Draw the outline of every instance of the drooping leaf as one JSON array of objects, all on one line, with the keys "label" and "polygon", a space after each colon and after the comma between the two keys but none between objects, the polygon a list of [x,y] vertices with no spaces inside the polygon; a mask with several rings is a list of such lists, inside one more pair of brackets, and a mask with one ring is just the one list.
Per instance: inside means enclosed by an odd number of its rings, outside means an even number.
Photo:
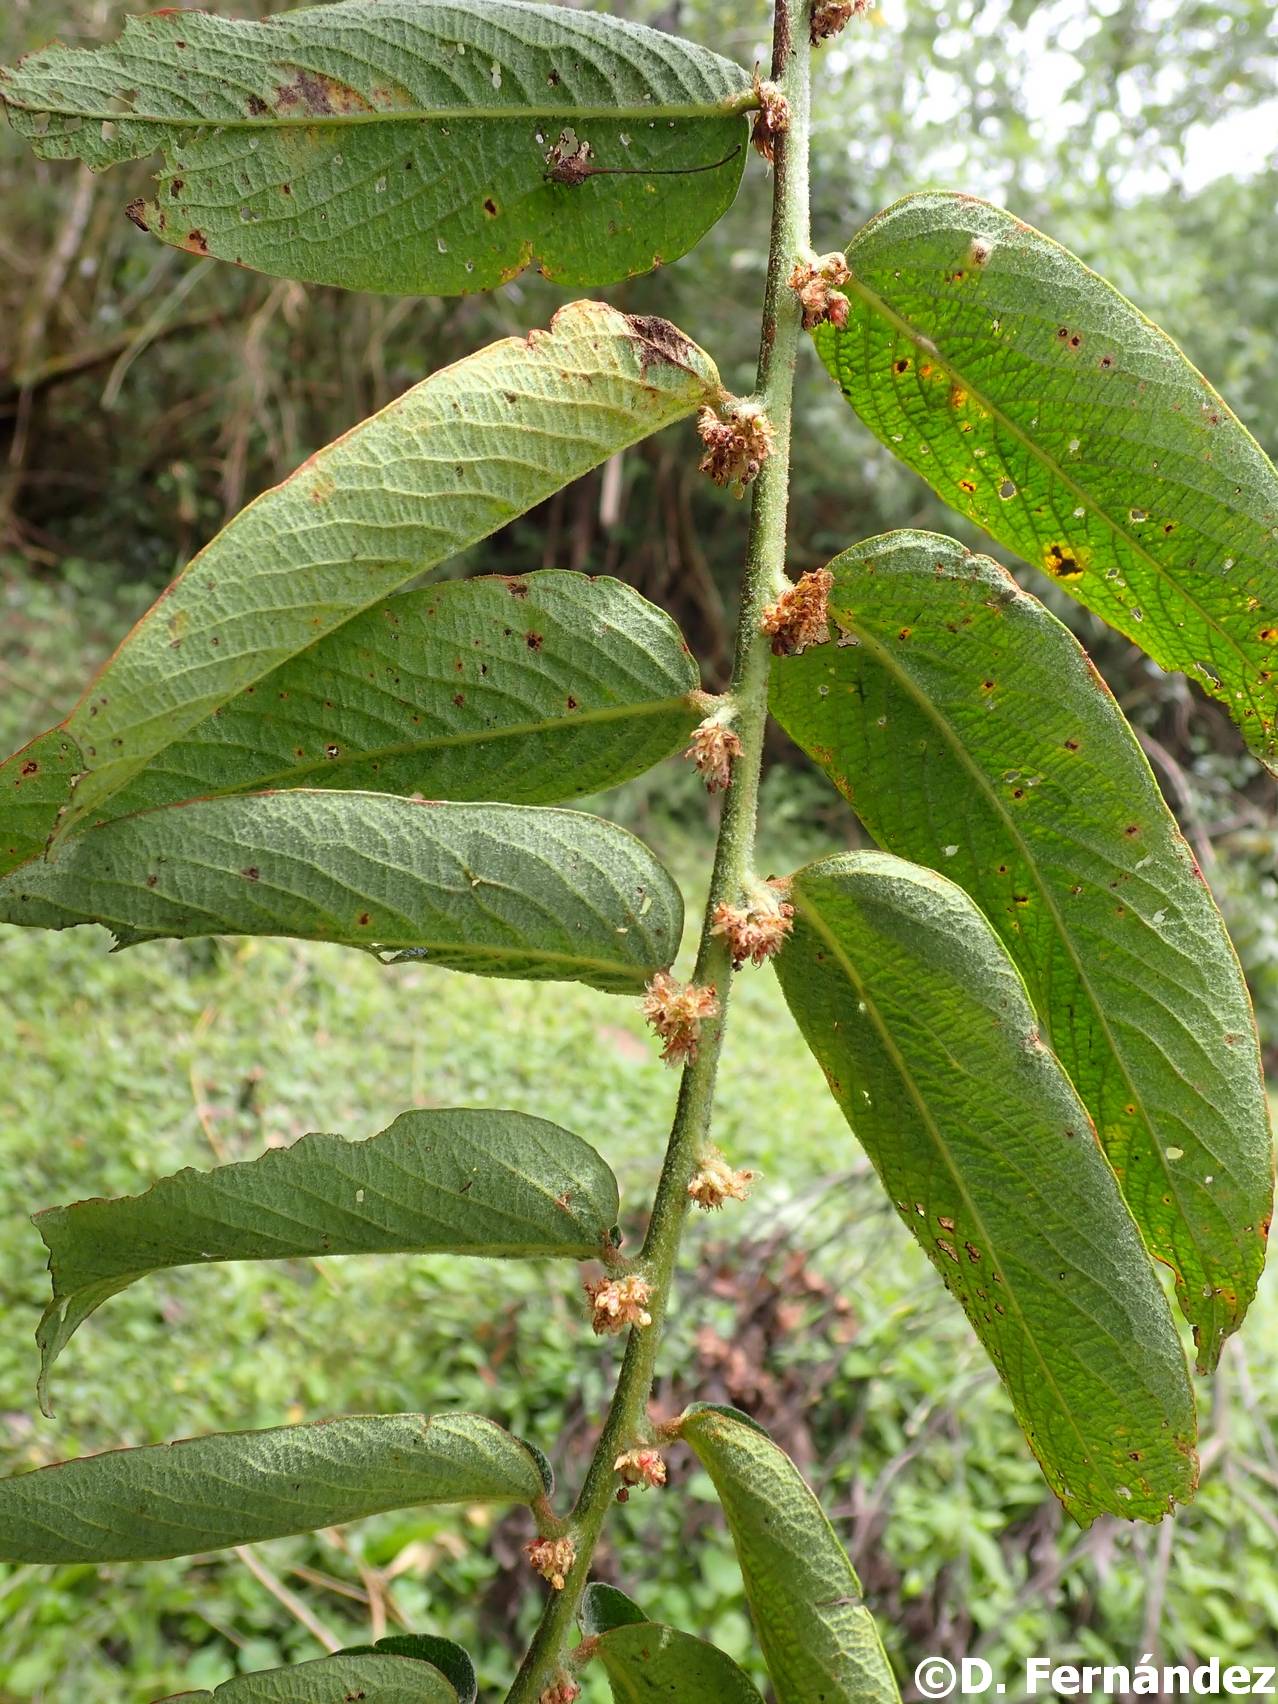
[{"label": "drooping leaf", "polygon": [[670,876],[641,842],[615,825],[579,812],[505,805],[433,804],[383,795],[298,790],[180,805],[108,822],[62,844],[53,857],[25,864],[0,881],[0,922],[55,929],[102,922],[127,946],[147,940],[229,934],[278,935],[397,950],[445,968],[528,980],[576,980],[610,992],[633,993],[677,952],[683,904]]},{"label": "drooping leaf", "polygon": [[449,582],[389,598],[282,665],[169,747],[108,802],[111,817],[195,797],[295,786],[421,794],[430,798],[536,803],[557,802],[619,784],[680,749],[704,713],[697,669],[672,619],[620,581],[552,570],[517,579],[491,577]]},{"label": "drooping leaf", "polygon": [[578,1621],[585,1636],[593,1636],[608,1632],[617,1627],[644,1623],[648,1620],[642,1609],[623,1591],[604,1582],[592,1581],[585,1587],[578,1612]]},{"label": "drooping leaf", "polygon": [[1184,670],[1227,706],[1254,750],[1270,765],[1278,761],[1278,572],[1273,541],[1278,515],[1278,472],[1241,424],[1170,339],[1071,253],[1002,210],[964,195],[927,193],[908,196],[871,221],[849,246],[851,316],[844,331],[824,325],[814,334],[821,357],[866,425],[949,503],[1029,560],[1167,668]]},{"label": "drooping leaf", "polygon": [[817,1499],[788,1456],[757,1429],[713,1407],[697,1405],[684,1413],[679,1435],[693,1448],[715,1484],[731,1532],[751,1612],[779,1704],[897,1704],[899,1693],[871,1613],[863,1601],[860,1582]]},{"label": "drooping leaf", "polygon": [[408,1658],[431,1665],[440,1672],[452,1687],[456,1695],[456,1704],[476,1704],[478,1687],[475,1669],[468,1652],[458,1643],[433,1635],[415,1634],[396,1634],[378,1640],[374,1645],[350,1648],[341,1655],[370,1654]]},{"label": "drooping leaf", "polygon": [[[148,762],[222,705],[394,590],[483,538],[619,450],[695,410],[718,390],[718,375],[710,359],[665,321],[627,316],[599,303],[578,302],[558,311],[549,330],[499,342],[436,373],[310,459],[284,483],[256,499],[200,552],[128,636],[59,730],[0,767],[0,850],[15,845],[11,860],[32,855],[50,834],[101,814],[106,801]],[[78,774],[56,800],[45,764],[68,741]],[[42,763],[39,787],[21,772],[33,755]]]},{"label": "drooping leaf", "polygon": [[0,1480],[0,1560],[39,1563],[156,1559],[188,1555],[338,1525],[377,1513],[437,1503],[534,1503],[543,1495],[541,1474],[526,1446],[500,1427],[476,1414],[352,1416],[258,1431],[219,1434],[89,1456]]},{"label": "drooping leaf", "polygon": [[1224,1337],[1241,1323],[1262,1269],[1273,1191],[1271,1141],[1257,1040],[1245,982],[1221,918],[1138,744],[1108,690],[1069,631],[994,564],[937,535],[902,532],[867,541],[834,560],[829,611],[842,640],[777,662],[771,708],[788,733],[819,762],[884,849],[938,869],[974,897],[1023,975],[1048,1040],[1087,1106],[1148,1249],[1175,1271],[1179,1304],[1195,1328],[1203,1367],[1214,1366]]},{"label": "drooping leaf", "polygon": [[1019,1420],[1054,1492],[1080,1523],[1100,1513],[1155,1519],[1192,1495],[1196,1481],[1194,1404],[1185,1361],[1165,1297],[1078,1095],[1041,1037],[1023,982],[988,923],[962,889],[933,871],[874,851],[825,859],[798,872],[790,895],[796,911],[794,934],[775,964],[788,1003],[839,1104],[900,1213],[969,1319],[1008,1389]]},{"label": "drooping leaf", "polygon": [[607,1674],[616,1704],[644,1704],[651,1700],[679,1700],[681,1704],[762,1704],[759,1692],[732,1658],[712,1644],[669,1626],[643,1621],[614,1627],[597,1638],[596,1653]]},{"label": "drooping leaf", "polygon": [[[53,45],[0,75],[0,92],[13,122],[44,158],[80,158],[96,168],[160,152],[165,160],[156,199],[129,208],[134,222],[169,244],[278,275],[366,290],[456,295],[493,287],[532,265],[563,285],[604,285],[676,259],[694,245],[732,203],[745,165],[749,77],[739,66],[682,39],[598,13],[500,0],[345,0],[249,22],[178,10],[129,19],[119,42],[86,52]],[[573,182],[575,165],[598,173]]]},{"label": "drooping leaf", "polygon": [[137,1196],[84,1201],[38,1213],[34,1221],[49,1251],[53,1296],[36,1332],[41,1351],[40,1400],[45,1407],[49,1370],[80,1324],[103,1302],[146,1274],[169,1268],[214,1262],[384,1252],[448,1252],[491,1257],[598,1257],[617,1221],[618,1193],[615,1176],[593,1148],[563,1128],[523,1113],[479,1108],[405,1112],[379,1135],[356,1143],[335,1135],[313,1134],[255,1160],[200,1172],[188,1167]]},{"label": "drooping leaf", "polygon": [[239,1675],[210,1691],[178,1695],[170,1704],[227,1704],[351,1704],[354,1699],[363,1704],[458,1704],[458,1693],[445,1676],[427,1661],[375,1652],[370,1654],[339,1654],[283,1668]]}]

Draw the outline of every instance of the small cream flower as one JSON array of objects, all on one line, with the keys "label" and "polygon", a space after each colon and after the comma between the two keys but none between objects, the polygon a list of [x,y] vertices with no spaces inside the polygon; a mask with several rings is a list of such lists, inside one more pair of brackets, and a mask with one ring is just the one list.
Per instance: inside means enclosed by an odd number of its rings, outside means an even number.
[{"label": "small cream flower", "polygon": [[567,1574],[574,1563],[576,1554],[574,1541],[568,1536],[554,1539],[540,1538],[530,1541],[525,1547],[525,1553],[532,1568],[549,1582],[555,1590],[563,1590]]},{"label": "small cream flower", "polygon": [[717,1016],[720,1008],[714,985],[679,984],[667,971],[658,971],[646,986],[642,1009],[648,1023],[665,1044],[661,1056],[668,1064],[675,1065],[696,1059],[703,1022]]},{"label": "small cream flower", "polygon": [[732,762],[742,753],[741,740],[719,717],[712,715],[701,722],[691,735],[691,742],[683,756],[692,761],[704,780],[708,793],[726,790],[730,783]]},{"label": "small cream flower", "polygon": [[699,1207],[707,1211],[721,1209],[726,1199],[745,1201],[758,1174],[750,1170],[735,1170],[729,1166],[724,1155],[717,1147],[711,1146],[704,1153],[698,1170],[688,1185],[688,1194]]},{"label": "small cream flower", "polygon": [[617,1334],[632,1327],[644,1328],[652,1324],[652,1316],[646,1309],[651,1297],[651,1287],[647,1280],[636,1274],[616,1279],[601,1279],[585,1284],[585,1292],[591,1306],[593,1331],[598,1335]]},{"label": "small cream flower", "polygon": [[667,1471],[664,1459],[656,1449],[641,1448],[623,1452],[614,1463],[614,1470],[621,1478],[625,1487],[642,1486],[646,1488],[656,1488],[666,1485]]}]

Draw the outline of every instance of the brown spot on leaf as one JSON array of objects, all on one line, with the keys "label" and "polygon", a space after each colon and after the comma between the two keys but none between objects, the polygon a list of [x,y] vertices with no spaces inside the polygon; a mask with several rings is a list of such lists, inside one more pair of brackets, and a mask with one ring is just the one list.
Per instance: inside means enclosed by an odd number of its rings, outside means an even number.
[{"label": "brown spot on leaf", "polygon": [[250,866],[242,869],[241,873],[244,878],[251,882],[257,882],[260,878],[260,870],[255,866]]},{"label": "brown spot on leaf", "polygon": [[530,650],[537,651],[541,651],[544,641],[543,636],[539,633],[530,630],[526,633],[525,638],[526,645]]},{"label": "brown spot on leaf", "polygon": [[490,217],[496,217],[499,211],[498,206],[490,195],[483,200],[483,209],[486,215]]},{"label": "brown spot on leaf", "polygon": [[144,198],[138,198],[126,204],[125,211],[126,215],[142,232],[149,232],[150,228],[145,215],[146,204]]},{"label": "brown spot on leaf", "polygon": [[1043,560],[1044,568],[1055,577],[1062,580],[1076,579],[1083,574],[1084,568],[1074,550],[1068,544],[1052,543],[1045,548]]},{"label": "brown spot on leaf", "polygon": [[687,368],[693,356],[693,345],[668,321],[660,317],[626,315],[630,333],[640,345],[641,370],[645,375],[650,367],[659,363]]}]

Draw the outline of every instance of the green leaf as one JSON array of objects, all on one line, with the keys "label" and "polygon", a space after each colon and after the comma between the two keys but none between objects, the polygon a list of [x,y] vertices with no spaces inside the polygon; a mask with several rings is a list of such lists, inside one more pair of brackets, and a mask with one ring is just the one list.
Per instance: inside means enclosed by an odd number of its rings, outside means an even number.
[{"label": "green leaf", "polygon": [[668,1626],[644,1621],[615,1627],[597,1638],[596,1654],[606,1670],[616,1704],[644,1704],[648,1700],[677,1699],[683,1704],[762,1704],[760,1695],[737,1664],[725,1653],[705,1641]]},{"label": "green leaf", "polygon": [[343,1653],[283,1668],[239,1675],[210,1691],[177,1695],[184,1704],[349,1704],[357,1698],[363,1704],[458,1704],[458,1694],[448,1680],[429,1662],[377,1653],[356,1655]]},{"label": "green leaf", "polygon": [[1215,1364],[1223,1338],[1240,1324],[1262,1271],[1273,1190],[1271,1141],[1256,1033],[1243,975],[1214,902],[1120,710],[1073,636],[996,564],[936,535],[902,532],[867,541],[833,561],[829,615],[844,639],[777,662],[771,708],[788,733],[819,762],[884,849],[940,870],[974,897],[1023,975],[1048,1040],[1090,1111],[1124,1195],[1151,1252],[1174,1270],[1180,1307],[1193,1324],[1204,1368]]},{"label": "green leaf", "polygon": [[641,842],[618,826],[578,812],[504,805],[432,804],[375,794],[296,791],[185,804],[106,823],[65,843],[53,858],[26,864],[0,881],[0,922],[58,929],[89,922],[110,926],[122,947],[147,940],[227,934],[280,935],[404,952],[444,968],[522,979],[581,981],[609,992],[634,993],[677,952],[683,904],[670,876]]},{"label": "green leaf", "polygon": [[381,1134],[357,1143],[335,1135],[313,1134],[255,1160],[201,1172],[188,1168],[157,1182],[142,1195],[111,1200],[97,1198],[40,1212],[33,1219],[49,1251],[53,1294],[36,1334],[41,1350],[40,1396],[46,1412],[47,1380],[54,1361],[83,1321],[107,1299],[150,1272],[212,1262],[385,1252],[454,1253],[491,1257],[598,1257],[618,1217],[617,1179],[596,1151],[578,1137],[542,1119],[511,1111],[450,1109],[406,1112]]},{"label": "green leaf", "polygon": [[490,577],[450,582],[392,597],[354,619],[238,696],[156,758],[108,802],[111,817],[195,797],[302,786],[534,804],[568,799],[621,784],[682,747],[705,711],[697,669],[674,621],[623,582],[552,570],[517,579]]},{"label": "green leaf", "polygon": [[665,321],[627,316],[599,303],[578,302],[558,311],[549,330],[499,342],[436,373],[310,459],[285,482],[252,502],[188,565],[121,645],[62,727],[45,739],[69,739],[83,772],[55,803],[44,770],[37,811],[24,804],[18,829],[9,826],[19,781],[25,753],[0,768],[0,850],[14,843],[29,858],[52,831],[101,814],[105,802],[148,762],[229,700],[388,594],[500,528],[612,454],[690,413],[719,392],[718,374],[709,358]]},{"label": "green leaf", "polygon": [[429,1416],[413,1414],[355,1416],[264,1430],[219,1434],[89,1456],[0,1480],[0,1561],[43,1563],[156,1559],[188,1555],[338,1525],[378,1513],[430,1504],[535,1503],[542,1495],[541,1473],[525,1445],[491,1421],[472,1414]]},{"label": "green leaf", "polygon": [[637,1604],[622,1591],[603,1582],[592,1581],[585,1587],[578,1612],[578,1620],[585,1636],[596,1636],[621,1626],[646,1623],[647,1617]]},{"label": "green leaf", "polygon": [[851,314],[845,331],[824,325],[814,334],[821,357],[866,425],[949,503],[1048,574],[1167,669],[1183,669],[1227,706],[1255,751],[1271,766],[1278,761],[1275,727],[1278,591],[1273,535],[1278,508],[1278,473],[1254,440],[1169,338],[1075,256],[1002,210],[961,194],[925,193],[908,196],[871,221],[849,246]]},{"label": "green leaf", "polygon": [[[532,265],[562,285],[609,284],[682,256],[723,215],[735,196],[746,158],[745,107],[755,104],[743,69],[684,40],[611,17],[553,6],[437,0],[346,0],[249,22],[178,10],[129,19],[119,43],[84,52],[54,45],[0,74],[0,92],[15,126],[43,158],[80,158],[96,168],[160,152],[165,160],[155,201],[130,206],[133,221],[168,244],[274,274],[361,290],[458,295],[495,286]],[[561,155],[599,172],[577,183],[551,179],[556,143]]]},{"label": "green leaf", "polygon": [[477,1678],[471,1658],[464,1648],[455,1642],[432,1635],[414,1634],[397,1634],[380,1639],[373,1645],[348,1648],[342,1655],[375,1654],[403,1657],[430,1664],[444,1676],[456,1693],[456,1704],[477,1704]]},{"label": "green leaf", "polygon": [[899,1212],[966,1313],[1009,1391],[1014,1409],[1053,1491],[1080,1523],[1101,1512],[1153,1519],[1192,1495],[1196,1481],[1194,1404],[1185,1361],[1167,1302],[1077,1093],[1042,1040],[1020,976],[988,923],[959,887],[932,871],[879,852],[827,858],[800,871],[793,882],[794,933],[775,963],[787,1001],[832,1090]]},{"label": "green leaf", "polygon": [[679,1434],[693,1448],[715,1484],[732,1535],[751,1612],[779,1704],[896,1704],[899,1694],[872,1615],[863,1602],[860,1581],[817,1500],[789,1457],[758,1430],[715,1408],[701,1407],[684,1413]]}]

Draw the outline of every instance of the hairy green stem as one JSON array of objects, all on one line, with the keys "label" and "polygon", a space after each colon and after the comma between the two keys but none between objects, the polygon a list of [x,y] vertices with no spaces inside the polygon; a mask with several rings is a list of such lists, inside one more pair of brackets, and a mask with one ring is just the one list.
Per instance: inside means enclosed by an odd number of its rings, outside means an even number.
[{"label": "hairy green stem", "polygon": [[751,872],[767,707],[770,646],[760,627],[764,604],[776,594],[785,566],[793,377],[801,329],[801,310],[788,282],[794,264],[808,249],[809,40],[807,0],[776,0],[772,76],[789,103],[790,122],[776,149],[770,246],[760,343],[757,393],[774,429],[774,446],[755,482],[730,694],[735,710],[732,726],[742,745],[724,801],[694,977],[699,984],[714,983],[721,1003],[718,1018],[706,1024],[697,1056],[684,1070],[672,1128],[639,1267],[652,1285],[651,1326],[631,1331],[614,1395],[569,1525],[577,1554],[562,1591],[552,1593],[509,1696],[507,1704],[536,1704],[564,1663],[595,1547],[616,1490],[615,1458],[642,1438],[660,1338],[689,1204],[687,1188],[709,1138],[716,1077],[733,974],[728,944],[710,930],[719,903],[738,903]]}]

